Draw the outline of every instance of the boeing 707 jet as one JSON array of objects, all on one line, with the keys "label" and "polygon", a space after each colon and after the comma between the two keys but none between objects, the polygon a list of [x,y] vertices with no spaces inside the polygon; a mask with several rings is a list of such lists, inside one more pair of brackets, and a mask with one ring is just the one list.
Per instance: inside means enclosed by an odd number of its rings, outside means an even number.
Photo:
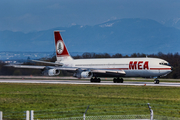
[{"label": "boeing 707 jet", "polygon": [[53,63],[53,62],[40,61],[36,60],[32,60],[32,61],[50,64],[50,66],[45,66],[25,65],[8,65],[17,68],[24,68],[41,69],[43,74],[43,75],[52,76],[59,75],[60,71],[64,70],[75,73],[72,75],[77,78],[90,78],[90,82],[101,82],[101,77],[114,77],[113,82],[116,83],[123,83],[123,77],[153,77],[155,78],[154,82],[155,84],[159,84],[159,80],[156,78],[169,74],[172,70],[172,68],[168,62],[162,59],[156,58],[147,58],[149,57],[141,58],[115,58],[87,59],[73,59],[70,55],[62,38],[59,31],[54,31],[56,54],[57,61]]}]

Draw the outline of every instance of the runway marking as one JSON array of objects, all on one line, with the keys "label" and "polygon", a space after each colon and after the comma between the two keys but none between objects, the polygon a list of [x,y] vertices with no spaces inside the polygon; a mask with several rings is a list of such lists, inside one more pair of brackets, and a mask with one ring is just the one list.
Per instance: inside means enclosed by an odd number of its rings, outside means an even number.
[{"label": "runway marking", "polygon": [[152,82],[139,82],[133,81],[135,82],[129,81],[124,81],[124,83],[113,83],[113,81],[103,81],[100,83],[92,83],[88,80],[30,80],[14,79],[2,79],[1,78],[0,83],[37,83],[52,84],[73,84],[88,85],[127,85],[142,86],[167,86],[176,87],[180,87],[180,83],[174,83],[160,82],[160,84],[155,84]]}]

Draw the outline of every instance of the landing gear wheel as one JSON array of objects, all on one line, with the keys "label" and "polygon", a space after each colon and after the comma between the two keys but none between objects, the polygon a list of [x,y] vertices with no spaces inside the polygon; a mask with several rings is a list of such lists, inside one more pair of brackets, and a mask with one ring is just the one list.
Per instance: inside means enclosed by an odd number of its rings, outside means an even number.
[{"label": "landing gear wheel", "polygon": [[121,78],[120,81],[120,83],[123,83],[123,78]]},{"label": "landing gear wheel", "polygon": [[95,82],[100,83],[102,81],[100,80],[102,79],[98,78],[94,77],[96,78],[92,78],[91,77],[90,82]]},{"label": "landing gear wheel", "polygon": [[115,77],[113,80],[114,83],[117,83],[117,79]]},{"label": "landing gear wheel", "polygon": [[113,81],[115,83],[123,83],[123,78],[118,79],[120,78],[114,78]]},{"label": "landing gear wheel", "polygon": [[100,77],[99,79],[98,77],[97,82],[100,83],[101,81]]},{"label": "landing gear wheel", "polygon": [[159,84],[159,80],[157,79],[155,79],[154,82],[154,84]]},{"label": "landing gear wheel", "polygon": [[90,82],[94,82],[94,79],[92,78],[91,77]]}]

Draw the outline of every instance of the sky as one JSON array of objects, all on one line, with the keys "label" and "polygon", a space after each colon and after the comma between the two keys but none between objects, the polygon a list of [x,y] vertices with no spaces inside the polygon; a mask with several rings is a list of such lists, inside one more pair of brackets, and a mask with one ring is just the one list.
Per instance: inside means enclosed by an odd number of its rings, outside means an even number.
[{"label": "sky", "polygon": [[98,24],[112,20],[126,18],[141,18],[152,19],[162,23],[167,21],[171,19],[175,20],[179,20],[180,16],[180,0],[0,0],[0,31],[8,30],[25,32],[45,30],[58,27],[65,27],[73,25],[94,25]]}]

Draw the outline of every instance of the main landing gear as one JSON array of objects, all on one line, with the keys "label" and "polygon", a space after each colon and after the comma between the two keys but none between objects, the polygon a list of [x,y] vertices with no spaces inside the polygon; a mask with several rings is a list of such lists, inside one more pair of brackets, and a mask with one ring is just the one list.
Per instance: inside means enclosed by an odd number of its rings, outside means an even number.
[{"label": "main landing gear", "polygon": [[90,80],[91,82],[95,82],[100,83],[101,81],[101,79],[96,77],[93,78],[93,76]]},{"label": "main landing gear", "polygon": [[123,78],[116,77],[118,78],[114,78],[113,81],[115,83],[123,83]]},{"label": "main landing gear", "polygon": [[154,84],[159,84],[159,80],[157,78],[154,80]]}]

